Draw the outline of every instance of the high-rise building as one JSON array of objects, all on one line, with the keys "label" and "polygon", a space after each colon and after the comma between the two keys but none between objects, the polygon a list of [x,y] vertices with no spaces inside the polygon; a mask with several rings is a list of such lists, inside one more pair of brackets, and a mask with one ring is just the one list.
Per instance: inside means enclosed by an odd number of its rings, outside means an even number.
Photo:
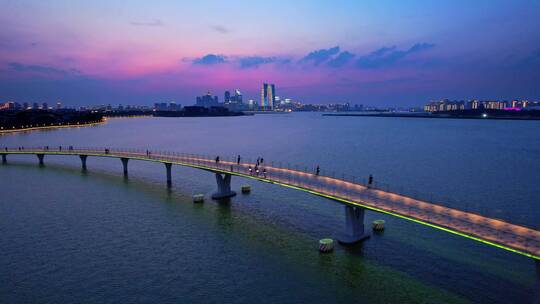
[{"label": "high-rise building", "polygon": [[268,110],[272,110],[274,109],[275,93],[275,86],[276,85],[272,84],[263,83],[262,87],[261,88],[261,100],[260,107],[263,109]]},{"label": "high-rise building", "polygon": [[224,103],[226,103],[226,104],[230,102],[230,93],[229,91],[225,91],[224,96]]},{"label": "high-rise building", "polygon": [[238,104],[242,104],[242,93],[238,90],[240,89],[235,89],[235,95],[232,97],[234,97],[234,101]]},{"label": "high-rise building", "polygon": [[220,106],[218,101],[218,97],[216,96],[212,96],[210,92],[206,93],[208,94],[202,96],[198,96],[196,99],[196,105],[198,106],[210,108],[211,107],[216,107]]}]

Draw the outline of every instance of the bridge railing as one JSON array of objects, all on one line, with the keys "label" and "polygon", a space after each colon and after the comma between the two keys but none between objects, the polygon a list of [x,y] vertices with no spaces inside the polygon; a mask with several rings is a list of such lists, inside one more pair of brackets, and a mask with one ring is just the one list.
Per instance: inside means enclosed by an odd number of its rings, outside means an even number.
[{"label": "bridge railing", "polygon": [[[257,160],[242,158],[239,164],[236,156],[221,156],[218,162],[215,156],[187,153],[128,148],[123,149],[102,147],[43,146],[45,147],[29,147],[7,148],[0,149],[0,152],[27,152],[31,153],[48,152],[53,152],[69,154],[102,154],[121,157],[133,157],[172,162],[181,162],[208,168],[245,174],[254,175],[260,178],[265,178],[291,185],[314,190],[329,195],[353,201],[367,201],[375,207],[381,207],[402,214],[411,214],[415,213],[425,217],[429,222],[434,222],[440,217],[451,217],[451,215],[432,211],[439,206],[450,208],[458,208],[463,211],[471,212],[468,210],[463,210],[462,205],[447,203],[453,201],[434,200],[432,196],[408,190],[402,187],[394,187],[387,183],[376,181],[367,187],[367,178],[361,178],[351,175],[339,175],[332,171],[321,170],[319,175],[315,175],[315,168],[310,166],[265,160],[256,167]],[[506,233],[486,224],[466,218],[454,219],[470,225],[475,225],[490,230],[494,233]],[[524,238],[531,248],[540,248],[540,240],[534,236],[530,237],[516,234],[515,237]],[[419,209],[419,205],[409,202],[415,200],[430,202],[433,210]],[[376,189],[388,193],[388,197],[380,193]],[[471,214],[481,214],[476,209]],[[392,196],[393,192],[400,196]],[[259,169],[258,174],[255,168]]]}]

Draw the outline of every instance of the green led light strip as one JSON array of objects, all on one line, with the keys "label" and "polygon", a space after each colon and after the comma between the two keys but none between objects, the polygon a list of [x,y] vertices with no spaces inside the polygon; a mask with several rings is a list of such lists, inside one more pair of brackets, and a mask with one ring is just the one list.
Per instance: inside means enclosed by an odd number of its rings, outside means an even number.
[{"label": "green led light strip", "polygon": [[[529,253],[506,246],[455,230],[403,215],[393,212],[352,201],[305,188],[276,181],[266,179],[238,172],[233,172],[206,166],[175,161],[152,159],[134,156],[116,155],[112,154],[94,153],[88,152],[83,155],[100,157],[123,158],[161,163],[169,163],[219,173],[228,174],[277,185],[305,192],[322,197],[326,198],[346,204],[361,207],[373,211],[394,216],[400,218],[433,228],[476,241],[505,250],[535,259],[540,261],[540,257]],[[82,154],[81,151],[73,152],[33,151],[35,152],[18,151],[8,152],[0,151],[0,154],[35,154],[58,155],[72,155],[76,156]]]}]

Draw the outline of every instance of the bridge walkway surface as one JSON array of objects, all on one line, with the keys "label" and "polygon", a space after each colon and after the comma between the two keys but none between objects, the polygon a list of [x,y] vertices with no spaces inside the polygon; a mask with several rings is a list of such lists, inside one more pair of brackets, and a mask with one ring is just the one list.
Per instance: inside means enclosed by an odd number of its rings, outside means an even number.
[{"label": "bridge walkway surface", "polygon": [[457,209],[368,186],[357,181],[315,174],[315,170],[311,172],[273,162],[260,163],[257,167],[255,162],[239,162],[233,157],[216,161],[215,157],[184,153],[129,149],[50,147],[28,148],[1,148],[0,153],[5,161],[8,154],[36,154],[43,163],[43,155],[71,155],[80,156],[85,169],[87,156],[110,157],[123,159],[125,175],[127,172],[127,159],[150,161],[164,163],[168,169],[168,183],[170,183],[170,164],[178,165],[201,169],[224,175],[234,175],[279,185],[331,199],[346,205],[365,209],[395,216],[461,236],[535,259],[540,261],[540,231],[533,228],[514,224],[499,219],[487,217],[482,215]]}]

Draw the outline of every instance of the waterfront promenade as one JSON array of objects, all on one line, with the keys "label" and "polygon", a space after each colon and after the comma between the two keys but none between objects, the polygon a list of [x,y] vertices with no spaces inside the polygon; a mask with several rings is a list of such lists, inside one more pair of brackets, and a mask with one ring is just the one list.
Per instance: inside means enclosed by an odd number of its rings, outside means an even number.
[{"label": "waterfront promenade", "polygon": [[455,209],[431,202],[421,200],[363,184],[359,181],[336,177],[315,174],[314,170],[303,169],[280,163],[265,161],[258,166],[259,172],[254,171],[256,164],[252,161],[244,160],[238,161],[236,157],[222,158],[217,161],[215,156],[205,156],[185,153],[130,149],[96,148],[55,147],[3,148],[0,152],[3,162],[7,162],[7,156],[11,154],[37,154],[40,163],[44,164],[44,155],[67,155],[80,156],[85,170],[87,156],[120,158],[124,166],[124,175],[128,174],[128,160],[138,160],[164,163],[167,170],[167,182],[171,184],[171,165],[180,165],[209,171],[228,178],[229,188],[231,175],[253,179],[303,191],[334,200],[350,207],[384,213],[425,225],[529,257],[540,261],[540,231],[478,214]]}]

